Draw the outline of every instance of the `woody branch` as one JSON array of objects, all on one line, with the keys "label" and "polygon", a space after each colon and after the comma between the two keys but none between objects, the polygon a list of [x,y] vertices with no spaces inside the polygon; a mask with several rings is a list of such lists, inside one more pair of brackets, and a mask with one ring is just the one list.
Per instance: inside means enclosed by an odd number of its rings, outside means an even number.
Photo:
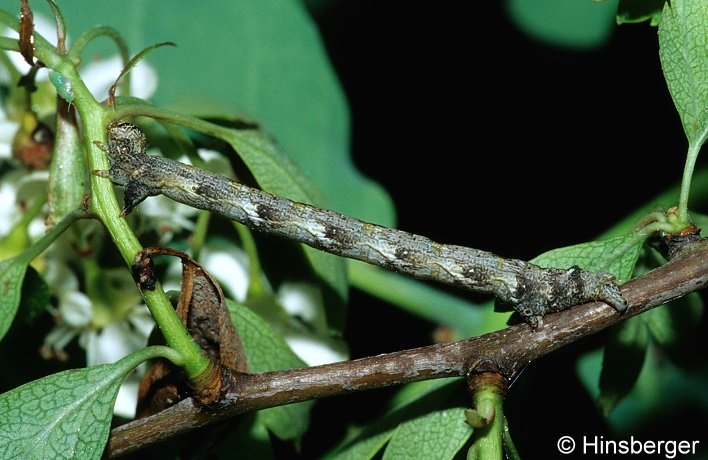
[{"label": "woody branch", "polygon": [[123,455],[171,438],[200,427],[245,413],[276,406],[430,379],[467,376],[476,372],[496,372],[509,379],[528,363],[540,357],[629,318],[701,289],[708,283],[708,240],[687,247],[673,259],[660,267],[622,285],[622,292],[628,301],[628,311],[620,316],[612,307],[600,302],[589,303],[547,316],[543,329],[534,332],[525,324],[519,324],[496,332],[451,343],[439,344],[372,357],[313,367],[252,374],[232,373],[228,394],[213,407],[203,407],[190,398],[155,415],[129,423],[112,431],[106,452],[111,458]]}]

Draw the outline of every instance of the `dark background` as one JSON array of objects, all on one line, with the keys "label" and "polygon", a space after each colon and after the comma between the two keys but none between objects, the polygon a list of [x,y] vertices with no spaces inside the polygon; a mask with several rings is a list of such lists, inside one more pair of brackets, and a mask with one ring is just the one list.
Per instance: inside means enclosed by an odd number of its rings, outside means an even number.
[{"label": "dark background", "polygon": [[[314,12],[330,56],[347,95],[352,113],[354,162],[364,173],[382,183],[393,197],[398,213],[398,227],[446,243],[466,245],[525,260],[551,249],[590,240],[665,189],[680,182],[687,146],[679,118],[668,92],[659,61],[657,29],[647,23],[619,25],[608,45],[593,51],[577,51],[548,47],[519,32],[506,16],[502,2],[482,2],[470,7],[431,8],[428,4],[364,1],[337,1]],[[579,353],[602,344],[601,336],[530,364],[512,389],[505,405],[515,444],[523,458],[558,457],[555,441],[562,435],[613,437],[575,374],[574,365]],[[435,325],[408,315],[355,290],[352,294],[347,335],[354,358],[430,344]],[[375,417],[394,390],[380,390],[318,402],[312,431],[304,441],[302,453],[314,456],[345,432],[346,420],[362,423]],[[682,428],[682,439],[701,439],[701,435],[675,420]],[[705,415],[696,414],[697,426],[705,426]],[[671,439],[664,430],[657,439]]]},{"label": "dark background", "polygon": [[663,78],[658,55],[657,29],[647,23],[618,26],[611,42],[600,50],[585,52],[549,48],[520,33],[504,14],[501,2],[475,6],[474,14],[463,8],[437,8],[366,1],[339,1],[317,16],[327,48],[348,97],[353,116],[353,156],[360,169],[383,184],[395,199],[401,228],[426,235],[440,242],[470,245],[512,257],[531,258],[548,249],[591,239],[658,192],[680,180],[686,149],[686,140]]},{"label": "dark background", "polygon": [[[592,239],[681,178],[686,149],[685,135],[665,84],[658,55],[657,29],[646,23],[618,26],[609,44],[595,51],[576,51],[545,46],[523,34],[506,18],[502,1],[435,5],[413,2],[377,2],[370,0],[331,0],[312,10],[334,67],[346,93],[352,113],[352,154],[357,167],[387,188],[397,207],[399,228],[430,237],[436,241],[485,249],[507,257],[530,259],[547,250]],[[601,346],[604,338],[602,334],[531,363],[510,390],[505,405],[513,438],[523,458],[557,458],[556,440],[562,435],[612,437],[592,400],[577,379],[574,364],[582,352]],[[430,344],[437,325],[412,316],[353,289],[346,335],[353,359]],[[384,389],[323,400],[316,403],[311,429],[299,449],[299,458],[317,458],[343,437],[350,423],[361,424],[377,419],[395,389]],[[640,433],[646,439],[705,439],[706,415],[699,412],[679,418],[656,418],[653,432]],[[278,458],[294,457],[296,449],[288,443],[278,445]]]},{"label": "dark background", "polygon": [[474,18],[463,8],[442,9],[367,1],[335,1],[315,14],[328,51],[346,92],[352,113],[352,152],[357,167],[388,189],[398,210],[398,228],[430,237],[439,242],[469,246],[527,260],[554,248],[591,240],[660,192],[680,181],[687,147],[680,121],[663,79],[658,53],[657,29],[647,23],[618,26],[609,45],[594,51],[574,51],[548,47],[519,32],[506,16],[500,2],[475,6]]}]

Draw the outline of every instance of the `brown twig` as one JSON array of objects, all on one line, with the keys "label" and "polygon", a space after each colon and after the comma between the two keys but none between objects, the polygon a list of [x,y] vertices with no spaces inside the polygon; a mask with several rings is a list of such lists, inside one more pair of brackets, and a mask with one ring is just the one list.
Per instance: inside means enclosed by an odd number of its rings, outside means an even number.
[{"label": "brown twig", "polygon": [[441,344],[345,362],[313,367],[253,374],[232,374],[228,393],[215,405],[206,407],[187,399],[151,417],[132,422],[112,430],[106,451],[108,456],[117,457],[174,437],[194,429],[245,413],[275,406],[436,378],[466,376],[478,369],[493,367],[509,379],[529,362],[607,327],[705,287],[708,280],[708,242],[703,241],[689,246],[671,261],[656,269],[621,286],[629,305],[628,311],[621,315],[605,303],[593,302],[546,316],[543,330],[533,331],[524,323],[492,333],[451,343]]}]

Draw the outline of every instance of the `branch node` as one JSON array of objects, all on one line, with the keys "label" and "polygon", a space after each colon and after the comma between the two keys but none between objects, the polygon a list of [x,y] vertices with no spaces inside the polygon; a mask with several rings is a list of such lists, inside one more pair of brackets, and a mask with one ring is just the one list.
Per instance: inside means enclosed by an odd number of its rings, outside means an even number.
[{"label": "branch node", "polygon": [[491,391],[492,392],[503,397],[505,396],[509,386],[509,381],[500,371],[482,371],[476,370],[468,375],[468,390],[473,396],[479,393]]},{"label": "branch node", "polygon": [[202,404],[208,405],[216,401],[221,394],[222,384],[222,366],[210,360],[210,365],[198,376],[188,381],[188,384],[192,392],[193,397]]},{"label": "branch node", "polygon": [[468,376],[468,388],[472,396],[474,408],[465,410],[465,414],[466,422],[472,427],[477,429],[487,427],[493,423],[497,414],[497,405],[500,409],[508,387],[508,381],[500,372],[474,372]]}]

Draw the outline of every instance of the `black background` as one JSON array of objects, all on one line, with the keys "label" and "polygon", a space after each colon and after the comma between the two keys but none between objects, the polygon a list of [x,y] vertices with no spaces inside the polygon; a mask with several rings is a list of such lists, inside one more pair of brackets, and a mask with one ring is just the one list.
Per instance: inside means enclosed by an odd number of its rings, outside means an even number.
[{"label": "black background", "polygon": [[[522,34],[506,17],[502,1],[437,5],[415,2],[378,2],[370,0],[332,0],[312,11],[348,99],[352,116],[352,156],[362,172],[385,186],[396,204],[399,228],[443,242],[480,248],[508,257],[530,259],[547,250],[590,240],[660,192],[680,181],[687,147],[681,124],[667,89],[659,62],[657,29],[647,23],[618,26],[607,46],[591,51],[576,51],[549,47]],[[612,437],[591,398],[577,380],[574,365],[580,353],[603,344],[602,333],[531,363],[507,395],[505,406],[513,438],[522,458],[558,458],[555,441],[562,435]],[[436,326],[353,289],[346,335],[353,359],[430,344]],[[297,450],[289,443],[277,444],[277,458],[318,458],[344,436],[350,423],[361,424],[377,419],[395,389],[383,389],[317,401],[310,430]],[[698,412],[667,420],[656,417],[655,432],[641,433],[644,439],[705,439],[706,414]]]},{"label": "black background", "polygon": [[361,171],[382,183],[393,197],[399,213],[399,227],[443,242],[470,245],[511,257],[530,258],[548,249],[593,238],[657,192],[680,180],[686,148],[686,140],[663,78],[658,53],[657,29],[647,23],[618,26],[611,42],[600,50],[587,52],[553,49],[531,40],[508,21],[499,2],[475,7],[473,14],[463,8],[440,9],[421,6],[342,1],[318,17],[327,48],[347,94],[353,116],[353,156]]},{"label": "black background", "polygon": [[[470,246],[525,260],[551,249],[592,239],[638,207],[681,180],[687,143],[660,68],[657,29],[647,23],[618,26],[609,44],[593,51],[576,51],[545,46],[518,31],[503,11],[503,1],[436,8],[411,2],[338,1],[314,12],[328,51],[345,90],[352,112],[354,162],[364,173],[384,185],[396,203],[399,228],[427,236],[439,242]],[[530,364],[512,389],[505,405],[514,440],[522,458],[558,457],[555,441],[563,434],[612,437],[592,400],[576,378],[574,366],[579,353],[602,344],[601,335]],[[435,325],[408,315],[355,290],[351,300],[347,336],[354,358],[430,344]],[[379,390],[318,402],[312,429],[302,444],[302,455],[315,456],[343,434],[348,420],[361,423],[376,417],[393,390]],[[692,436],[682,423],[682,439],[700,439],[700,433]],[[699,424],[705,426],[705,415],[696,414]]]},{"label": "black background", "polygon": [[[381,183],[392,196],[398,212],[398,227],[446,243],[476,247],[504,256],[528,260],[550,249],[591,240],[658,193],[680,181],[686,152],[685,137],[664,81],[658,55],[657,29],[647,23],[619,26],[610,43],[597,51],[573,51],[547,47],[518,32],[497,2],[475,6],[474,17],[464,8],[443,9],[368,1],[337,1],[315,15],[332,61],[344,87],[352,112],[354,162],[364,173]],[[364,316],[358,304],[356,317]]]}]

